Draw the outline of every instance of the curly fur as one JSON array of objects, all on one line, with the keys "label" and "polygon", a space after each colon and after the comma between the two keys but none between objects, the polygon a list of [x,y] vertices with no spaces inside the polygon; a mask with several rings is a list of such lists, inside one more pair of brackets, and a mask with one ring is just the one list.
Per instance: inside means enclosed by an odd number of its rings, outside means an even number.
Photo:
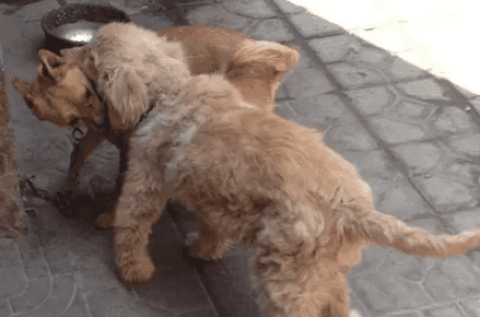
[{"label": "curly fur", "polygon": [[[144,96],[131,95],[146,89],[156,92],[157,105],[135,131],[130,141],[131,148],[125,182],[116,210],[114,222],[116,260],[122,279],[132,285],[151,279],[155,269],[148,250],[148,239],[154,223],[159,219],[168,199],[184,202],[199,213],[199,233],[194,249],[198,256],[215,259],[223,256],[231,242],[236,241],[251,245],[254,250],[252,276],[257,282],[262,315],[266,317],[343,317],[358,315],[350,310],[346,273],[361,259],[363,249],[373,244],[390,247],[411,255],[441,257],[461,255],[480,244],[480,230],[465,232],[458,236],[439,237],[420,229],[412,228],[394,217],[375,212],[369,185],[361,179],[352,165],[324,144],[318,132],[258,108],[246,107],[236,87],[221,75],[188,76],[187,64],[178,63],[178,68],[160,67],[150,85],[156,86],[137,90],[116,91],[116,101],[140,99]],[[127,62],[119,66],[126,73],[132,70]],[[159,62],[170,63],[170,58],[157,56]],[[121,53],[108,51],[102,58]]]}]

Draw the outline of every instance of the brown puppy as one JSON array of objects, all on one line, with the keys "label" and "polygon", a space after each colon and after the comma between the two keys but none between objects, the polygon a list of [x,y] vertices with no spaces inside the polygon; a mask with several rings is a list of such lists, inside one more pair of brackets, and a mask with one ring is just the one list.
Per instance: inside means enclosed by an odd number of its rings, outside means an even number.
[{"label": "brown puppy", "polygon": [[[115,107],[104,108],[103,101],[99,99],[91,80],[95,78],[95,67],[88,58],[90,49],[89,46],[62,51],[62,58],[46,50],[40,50],[38,55],[39,61],[34,81],[27,82],[15,77],[13,83],[39,119],[49,121],[58,126],[88,128],[87,134],[76,144],[71,156],[71,161],[66,188],[69,195],[73,191],[82,167],[96,148],[107,140],[111,142],[121,149],[125,149],[133,126],[130,122],[136,122],[138,118],[130,117],[138,112],[142,113],[145,109],[136,109],[140,103],[132,102],[124,106],[131,107],[120,114]],[[274,111],[274,102],[278,86],[286,73],[294,67],[300,58],[298,51],[289,46],[267,41],[257,41],[240,32],[217,26],[181,26],[157,31],[157,34],[173,44],[173,51],[188,63],[190,70],[193,74],[212,73],[223,73],[239,90],[246,101],[268,111]],[[125,163],[125,151],[121,153],[121,171]],[[139,59],[138,51],[133,53],[128,59]],[[135,38],[127,46],[135,46]],[[118,89],[124,83],[114,83]],[[87,118],[97,117],[97,121],[92,121]],[[103,118],[106,112],[109,118]],[[104,125],[106,120],[111,125]],[[128,89],[133,87],[123,86]]]},{"label": "brown puppy", "polygon": [[301,56],[294,48],[283,45],[278,47],[269,41],[254,41],[243,33],[222,27],[202,26],[180,26],[156,31],[157,34],[165,36],[168,41],[181,42],[186,53],[188,65],[192,75],[217,73],[226,74],[226,78],[239,90],[244,100],[259,107],[273,112],[275,107],[275,98],[277,90],[285,74],[295,66]]},{"label": "brown puppy", "polygon": [[[149,101],[157,104],[142,121],[140,112],[130,116],[140,122],[131,139],[127,173],[114,218],[116,260],[122,279],[128,284],[135,284],[151,279],[155,269],[148,250],[148,241],[153,225],[160,217],[168,199],[183,201],[190,209],[198,211],[200,228],[195,247],[198,256],[217,259],[223,255],[232,241],[246,243],[254,247],[253,276],[256,280],[263,317],[346,317],[350,315],[349,293],[346,274],[361,258],[363,249],[372,244],[391,247],[411,255],[441,257],[460,255],[480,245],[480,229],[455,236],[438,237],[420,229],[413,228],[391,216],[375,212],[369,185],[360,178],[352,165],[325,145],[319,133],[273,114],[245,104],[237,88],[220,74],[191,76],[187,65],[171,44],[160,38],[157,43],[158,50],[150,50],[155,35],[143,29],[120,24],[103,26],[92,48],[92,56],[97,72],[96,84],[106,103],[118,103],[117,111],[130,111],[128,104],[133,101],[145,103],[136,108],[148,112]],[[132,38],[138,39],[137,46],[131,49],[151,54],[149,59],[126,60],[130,53],[119,49]],[[117,82],[126,83],[131,89],[116,86]],[[145,73],[146,65],[156,70]],[[155,77],[144,84],[150,73]],[[145,101],[145,94],[152,97]]]}]

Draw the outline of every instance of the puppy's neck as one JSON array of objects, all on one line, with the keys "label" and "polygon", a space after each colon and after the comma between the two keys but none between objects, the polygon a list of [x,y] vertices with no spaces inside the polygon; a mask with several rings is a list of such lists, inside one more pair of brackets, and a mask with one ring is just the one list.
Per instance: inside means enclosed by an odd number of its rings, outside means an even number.
[{"label": "puppy's neck", "polygon": [[190,77],[190,73],[187,68],[181,67],[177,69],[178,73],[173,73],[169,71],[158,70],[157,75],[148,85],[148,89],[150,100],[152,104],[156,103],[169,104],[173,102],[178,96],[182,91],[186,89]]}]

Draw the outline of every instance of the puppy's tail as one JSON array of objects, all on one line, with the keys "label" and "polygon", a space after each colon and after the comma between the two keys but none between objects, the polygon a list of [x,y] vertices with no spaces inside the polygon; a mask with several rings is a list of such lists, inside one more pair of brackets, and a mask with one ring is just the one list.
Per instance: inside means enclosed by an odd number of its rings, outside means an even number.
[{"label": "puppy's tail", "polygon": [[364,236],[374,244],[394,248],[406,254],[423,257],[451,257],[465,254],[476,247],[480,246],[480,230],[474,230],[464,231],[458,235],[448,236],[437,236],[419,228],[414,228],[410,227],[404,222],[397,219],[392,216],[375,212],[368,212],[361,215],[357,223]]}]

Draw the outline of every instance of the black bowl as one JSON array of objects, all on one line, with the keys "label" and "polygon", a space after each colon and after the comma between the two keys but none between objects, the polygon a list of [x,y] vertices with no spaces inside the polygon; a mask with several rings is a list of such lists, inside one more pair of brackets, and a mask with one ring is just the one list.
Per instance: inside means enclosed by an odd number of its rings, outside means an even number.
[{"label": "black bowl", "polygon": [[46,48],[58,53],[62,49],[86,45],[94,40],[100,26],[107,23],[114,22],[130,22],[128,15],[122,11],[110,6],[104,6],[92,4],[72,4],[50,12],[42,18],[41,25],[46,37]]}]

